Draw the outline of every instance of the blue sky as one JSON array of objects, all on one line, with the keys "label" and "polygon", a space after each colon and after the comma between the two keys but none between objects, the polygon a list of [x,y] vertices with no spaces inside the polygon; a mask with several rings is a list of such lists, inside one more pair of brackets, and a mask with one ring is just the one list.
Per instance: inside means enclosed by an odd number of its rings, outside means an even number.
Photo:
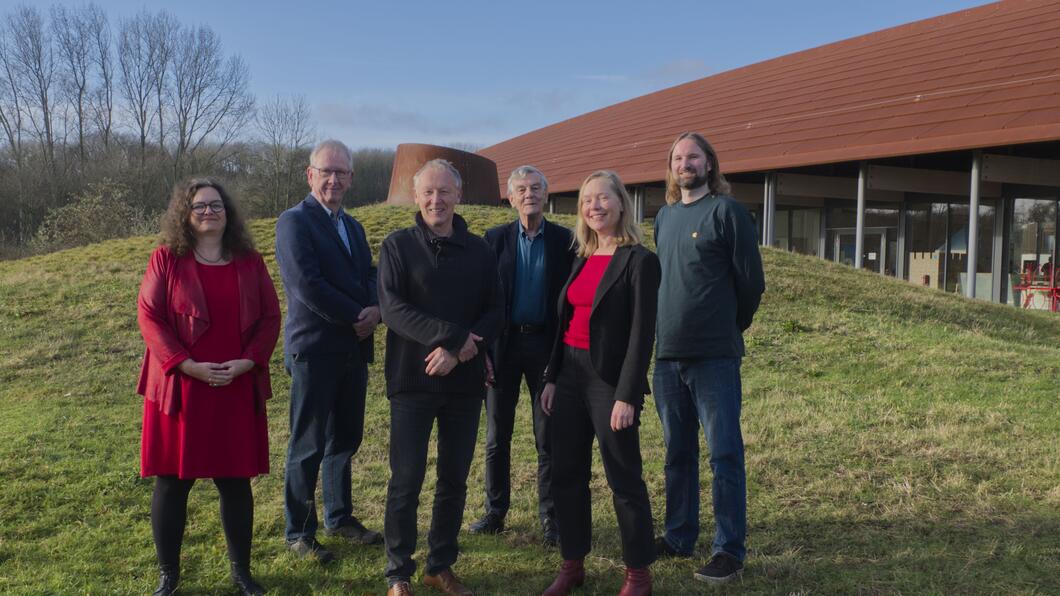
[{"label": "blue sky", "polygon": [[[303,94],[310,104],[319,136],[336,137],[355,147],[392,147],[401,142],[486,145],[610,104],[701,77],[877,30],[982,4],[982,0],[859,0],[634,2],[621,0],[584,2],[420,1],[387,2],[196,0],[167,1],[97,0],[114,22],[145,8],[152,11],[165,8],[185,24],[209,24],[220,36],[227,51],[238,53],[249,63],[252,89],[260,100],[278,95]],[[4,14],[19,3],[0,0]],[[84,2],[60,0],[76,7]]]}]

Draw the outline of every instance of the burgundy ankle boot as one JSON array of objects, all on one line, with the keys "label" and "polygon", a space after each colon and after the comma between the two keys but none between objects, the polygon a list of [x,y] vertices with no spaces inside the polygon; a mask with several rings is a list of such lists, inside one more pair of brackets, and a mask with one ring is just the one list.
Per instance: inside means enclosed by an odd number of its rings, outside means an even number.
[{"label": "burgundy ankle boot", "polygon": [[585,574],[583,560],[564,560],[561,565],[559,573],[554,581],[542,594],[542,596],[565,596],[575,587],[581,586],[584,582]]},{"label": "burgundy ankle boot", "polygon": [[649,567],[635,569],[627,567],[625,571],[625,579],[618,596],[650,596],[652,593],[651,578]]}]

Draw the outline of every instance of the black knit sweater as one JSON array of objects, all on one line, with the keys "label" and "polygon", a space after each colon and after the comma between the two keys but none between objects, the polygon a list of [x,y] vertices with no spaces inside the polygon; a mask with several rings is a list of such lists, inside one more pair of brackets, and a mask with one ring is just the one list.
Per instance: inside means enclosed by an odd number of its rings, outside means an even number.
[{"label": "black knit sweater", "polygon": [[[379,255],[378,278],[379,300],[383,322],[387,325],[385,371],[388,398],[403,392],[436,393],[482,397],[485,393],[485,351],[501,330],[504,320],[504,305],[494,253],[481,238],[470,233],[464,220],[455,214],[452,233],[448,238],[434,236],[417,213],[416,225],[392,233],[383,242]],[[458,365],[446,376],[428,376],[425,372],[427,355],[439,345],[456,355],[471,332],[483,337],[477,357]]]}]

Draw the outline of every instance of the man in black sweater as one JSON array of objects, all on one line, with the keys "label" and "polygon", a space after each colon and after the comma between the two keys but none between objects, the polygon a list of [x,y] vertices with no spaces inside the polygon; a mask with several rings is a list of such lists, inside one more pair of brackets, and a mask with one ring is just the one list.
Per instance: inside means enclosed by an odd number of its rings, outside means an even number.
[{"label": "man in black sweater", "polygon": [[387,558],[386,575],[391,595],[411,593],[409,581],[416,567],[412,557],[417,542],[417,506],[426,468],[429,438],[436,419],[438,425],[437,476],[424,583],[450,595],[472,594],[450,570],[458,555],[457,539],[466,500],[466,481],[473,456],[486,381],[485,347],[496,338],[504,322],[504,307],[494,254],[483,240],[469,232],[463,219],[453,211],[461,196],[461,177],[447,160],[431,160],[412,177],[417,207],[416,225],[390,234],[382,244],[379,259],[379,298],[383,321],[387,326],[385,373],[391,412],[390,453],[391,478],[388,485],[384,530]]}]

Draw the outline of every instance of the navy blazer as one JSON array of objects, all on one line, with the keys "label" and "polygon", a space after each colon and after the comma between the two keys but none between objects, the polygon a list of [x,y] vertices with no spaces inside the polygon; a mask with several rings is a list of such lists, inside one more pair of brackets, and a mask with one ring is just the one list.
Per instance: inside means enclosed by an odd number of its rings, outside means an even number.
[{"label": "navy blazer", "polygon": [[[547,286],[545,291],[546,309],[544,334],[548,337],[553,337],[558,327],[558,320],[556,306],[560,291],[566,280],[575,256],[572,233],[568,228],[543,220],[541,232],[545,243],[544,248],[545,274]],[[510,223],[494,227],[486,231],[484,238],[496,255],[504,299],[506,324],[493,346],[491,356],[496,364],[502,361],[507,343],[513,300],[518,252],[517,240],[521,230],[520,220],[516,220]]]},{"label": "navy blazer", "polygon": [[[643,405],[643,396],[650,393],[647,375],[654,343],[656,318],[661,269],[658,256],[642,245],[626,245],[617,248],[595,291],[590,318],[590,360],[595,371],[605,382],[615,388],[615,399],[638,406]],[[587,260],[579,256],[575,261],[566,284],[561,291],[559,299],[560,327],[555,337],[550,362],[544,375],[546,382],[556,382],[562,365],[563,351],[563,337],[573,314],[573,308],[566,298],[568,286],[580,273]]]},{"label": "navy blazer", "polygon": [[365,362],[372,362],[374,355],[373,336],[359,341],[353,326],[363,307],[378,305],[375,269],[363,226],[345,212],[341,216],[350,243],[351,253],[347,249],[324,208],[311,193],[305,200],[280,214],[276,226],[276,254],[288,306],[285,328],[285,354],[312,354],[358,352]]}]

